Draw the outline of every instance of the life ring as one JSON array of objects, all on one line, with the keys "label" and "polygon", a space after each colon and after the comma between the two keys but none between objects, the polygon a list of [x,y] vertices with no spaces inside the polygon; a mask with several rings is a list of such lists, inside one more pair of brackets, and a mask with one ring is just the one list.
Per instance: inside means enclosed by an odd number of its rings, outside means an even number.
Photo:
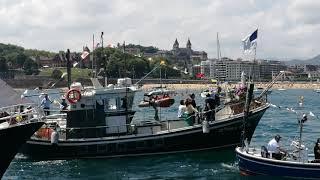
[{"label": "life ring", "polygon": [[67,92],[66,97],[66,99],[72,104],[73,104],[77,102],[81,99],[81,92],[79,90],[75,89],[71,89]]}]

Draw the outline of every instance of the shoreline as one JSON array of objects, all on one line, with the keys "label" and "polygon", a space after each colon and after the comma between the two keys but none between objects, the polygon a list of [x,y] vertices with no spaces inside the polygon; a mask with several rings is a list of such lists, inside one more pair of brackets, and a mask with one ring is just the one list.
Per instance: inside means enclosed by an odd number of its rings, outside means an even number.
[{"label": "shoreline", "polygon": [[[273,85],[271,89],[316,89],[320,89],[320,83],[315,83],[317,82],[311,83],[313,82],[303,83],[294,83],[282,82],[284,83],[279,82],[274,84]],[[202,90],[206,89],[210,87],[214,87],[217,85],[211,84],[164,84],[161,86],[164,86],[168,88],[169,89],[179,90],[190,89]],[[150,90],[155,87],[159,87],[160,85],[161,84],[145,84],[142,86],[142,90],[146,90],[146,91]],[[264,83],[255,83],[255,88],[266,88],[269,83]],[[229,84],[229,87],[233,87],[237,85],[236,83],[231,83],[233,84]]]}]

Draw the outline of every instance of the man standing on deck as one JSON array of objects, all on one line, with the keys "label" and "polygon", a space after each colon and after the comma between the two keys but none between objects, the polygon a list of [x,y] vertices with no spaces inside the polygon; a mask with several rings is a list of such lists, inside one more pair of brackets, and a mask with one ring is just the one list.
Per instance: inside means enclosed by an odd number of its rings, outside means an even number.
[{"label": "man standing on deck", "polygon": [[45,96],[41,102],[41,106],[43,109],[45,113],[45,115],[50,115],[50,111],[48,110],[50,110],[50,106],[52,102],[49,98],[47,93],[46,95],[45,93]]}]

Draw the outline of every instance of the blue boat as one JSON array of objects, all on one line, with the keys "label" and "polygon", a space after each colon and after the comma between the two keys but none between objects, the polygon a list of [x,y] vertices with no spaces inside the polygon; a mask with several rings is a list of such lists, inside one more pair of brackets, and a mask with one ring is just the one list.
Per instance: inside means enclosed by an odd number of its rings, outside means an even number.
[{"label": "blue boat", "polygon": [[264,175],[277,176],[295,178],[301,178],[320,179],[320,163],[313,163],[312,161],[300,162],[298,159],[294,160],[296,158],[290,157],[286,157],[286,159],[278,160],[264,157],[261,155],[261,151],[253,148],[248,149],[244,149],[241,147],[237,147],[235,151],[237,156],[240,173],[243,175]]},{"label": "blue boat", "polygon": [[307,121],[306,120],[306,115],[305,118],[300,121],[300,136],[298,140],[292,141],[291,146],[295,147],[291,152],[286,154],[281,160],[274,159],[271,157],[272,153],[267,151],[264,145],[259,149],[253,148],[249,148],[245,146],[241,147],[237,147],[235,150],[238,161],[239,168],[241,175],[258,175],[279,176],[288,178],[309,179],[320,179],[320,160],[310,160],[308,156],[307,149],[301,142],[303,122]]}]

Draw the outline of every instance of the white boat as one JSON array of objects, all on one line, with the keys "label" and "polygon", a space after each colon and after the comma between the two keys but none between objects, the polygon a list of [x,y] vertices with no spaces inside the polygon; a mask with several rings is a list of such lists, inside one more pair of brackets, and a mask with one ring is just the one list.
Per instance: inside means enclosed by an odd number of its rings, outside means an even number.
[{"label": "white boat", "polygon": [[286,91],[286,89],[282,88],[278,88],[278,91]]},{"label": "white boat", "polygon": [[314,92],[319,93],[320,93],[320,89],[314,89]]}]

